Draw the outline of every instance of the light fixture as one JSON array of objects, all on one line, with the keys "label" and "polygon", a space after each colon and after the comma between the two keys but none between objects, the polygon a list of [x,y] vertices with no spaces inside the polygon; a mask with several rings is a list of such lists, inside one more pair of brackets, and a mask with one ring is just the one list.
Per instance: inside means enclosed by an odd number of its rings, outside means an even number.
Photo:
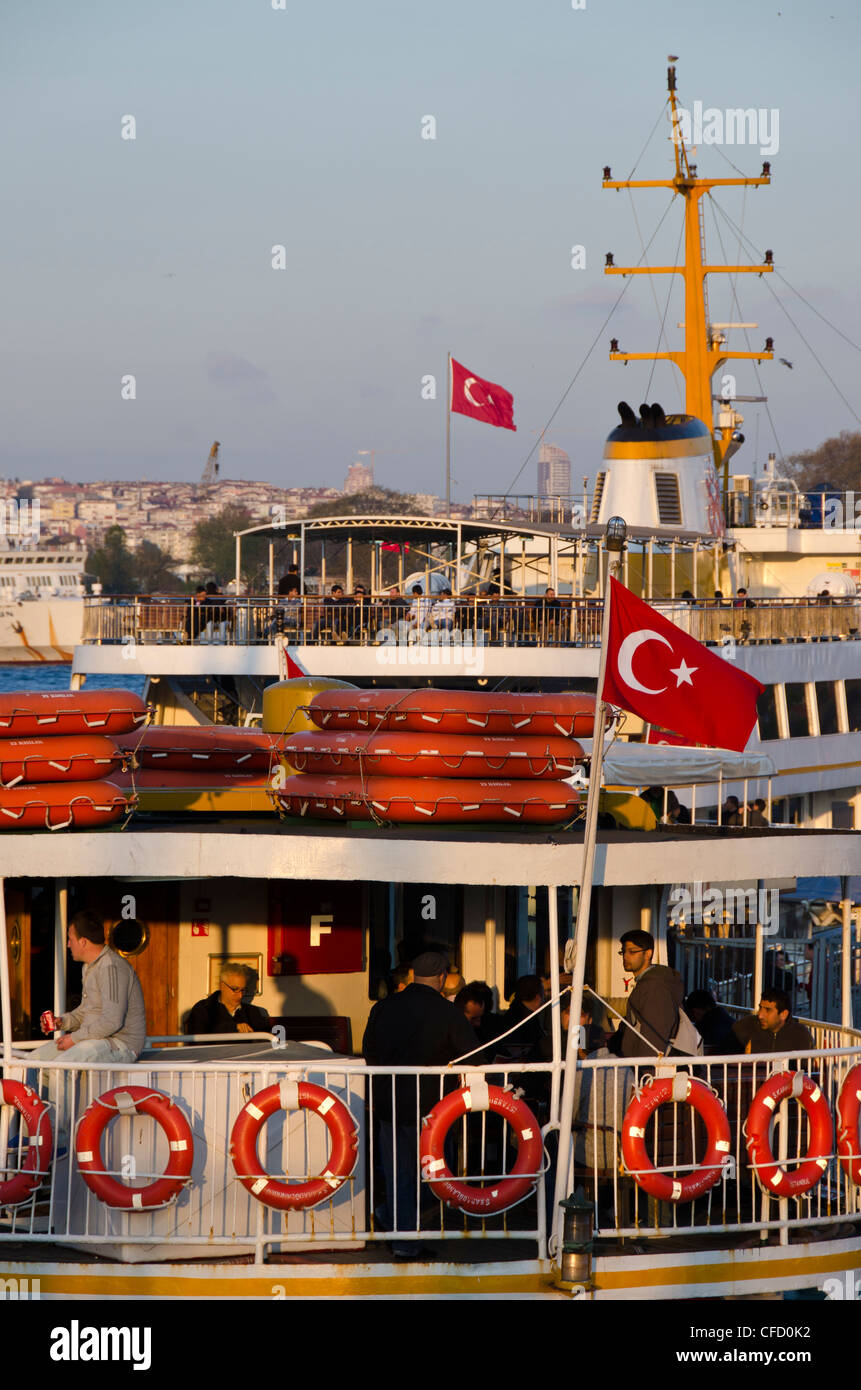
[{"label": "light fixture", "polygon": [[605,534],[607,551],[620,552],[624,549],[627,535],[627,526],[625,520],[619,516],[613,516],[607,521]]}]

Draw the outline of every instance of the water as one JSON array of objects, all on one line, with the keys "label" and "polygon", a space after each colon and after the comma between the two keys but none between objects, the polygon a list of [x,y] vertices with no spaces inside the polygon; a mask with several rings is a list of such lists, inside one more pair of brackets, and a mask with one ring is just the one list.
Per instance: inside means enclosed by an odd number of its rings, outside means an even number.
[{"label": "water", "polygon": [[[70,687],[71,664],[55,664],[47,665],[30,664],[0,665],[0,694],[19,692],[67,691]],[[96,675],[88,675],[85,684],[85,689],[124,689],[143,696],[145,682],[143,677],[122,677],[118,675]]]}]

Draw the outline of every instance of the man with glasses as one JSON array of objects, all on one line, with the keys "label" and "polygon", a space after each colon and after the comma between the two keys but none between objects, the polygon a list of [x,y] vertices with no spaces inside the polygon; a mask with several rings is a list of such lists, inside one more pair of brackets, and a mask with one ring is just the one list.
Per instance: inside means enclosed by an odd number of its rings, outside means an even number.
[{"label": "man with glasses", "polygon": [[619,1024],[608,1045],[610,1052],[622,1057],[650,1057],[669,1053],[680,1022],[680,1009],[684,995],[683,981],[679,973],[669,967],[653,964],[654,938],[648,931],[636,930],[622,934],[620,954],[626,976],[632,976],[635,983],[628,1000],[625,1020]]},{"label": "man with glasses", "polygon": [[221,967],[219,988],[206,998],[196,1003],[190,1011],[184,1030],[187,1034],[268,1032],[269,1028],[269,1016],[265,1009],[244,1001],[244,996],[248,991],[252,973],[245,965],[235,962],[227,962]]}]

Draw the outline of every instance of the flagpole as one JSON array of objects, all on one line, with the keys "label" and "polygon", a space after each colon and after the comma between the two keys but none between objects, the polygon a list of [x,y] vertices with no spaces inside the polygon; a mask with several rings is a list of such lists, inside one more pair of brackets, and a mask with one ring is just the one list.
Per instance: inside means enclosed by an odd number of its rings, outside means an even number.
[{"label": "flagpole", "polygon": [[592,752],[587,799],[583,860],[575,935],[575,955],[570,1000],[570,1012],[564,1078],[559,1121],[559,1138],[554,1198],[553,1237],[555,1248],[550,1251],[560,1261],[564,1213],[560,1203],[568,1194],[573,1137],[572,1127],[579,1038],[594,868],[598,814],[603,765],[604,727],[606,706],[601,698],[605,675],[610,621],[610,578],[618,578],[627,527],[621,518],[613,517],[607,524],[608,580],[605,590],[594,723]]},{"label": "flagpole", "polygon": [[449,351],[447,357],[447,391],[446,414],[446,473],[445,477],[446,489],[446,514],[450,514],[451,504],[451,430],[452,362],[451,352]]}]

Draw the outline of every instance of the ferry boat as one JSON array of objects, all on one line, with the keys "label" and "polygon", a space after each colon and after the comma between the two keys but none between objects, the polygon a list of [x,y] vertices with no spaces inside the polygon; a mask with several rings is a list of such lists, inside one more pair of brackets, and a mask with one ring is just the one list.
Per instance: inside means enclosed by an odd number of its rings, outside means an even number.
[{"label": "ferry boat", "polygon": [[[628,411],[607,441],[604,474],[584,516],[533,514],[513,499],[490,501],[476,519],[348,517],[289,523],[306,589],[305,556],[320,539],[351,588],[353,549],[362,539],[397,546],[398,590],[421,555],[424,597],[443,584],[455,591],[452,629],[428,627],[428,610],[387,594],[377,544],[370,598],[337,609],[307,590],[297,603],[238,596],[202,622],[183,601],[87,599],[84,641],[74,652],[72,695],[94,673],[143,677],[161,726],[264,725],[281,736],[320,688],[343,682],[369,690],[518,693],[597,689],[608,508],[628,514],[621,578],[697,638],[723,650],[766,685],[757,733],[745,755],[675,747],[630,716],[608,734],[603,820],[594,857],[579,821],[553,828],[276,819],[271,777],[242,793],[176,786],[119,829],[17,835],[0,902],[9,949],[1,961],[4,1085],[23,1082],[39,1011],[62,1011],[73,983],[62,944],[69,915],[86,905],[103,918],[111,942],[133,961],[147,999],[148,1045],[136,1065],[42,1066],[37,1079],[41,1096],[64,1095],[76,1127],[67,1155],[53,1142],[43,1184],[0,1212],[0,1276],[38,1280],[44,1297],[413,1297],[611,1300],[745,1297],[820,1288],[861,1268],[858,1106],[860,949],[851,875],[857,870],[861,660],[856,601],[811,603],[790,586],[747,609],[697,602],[697,596],[742,585],[743,526],[728,527],[715,507],[716,464],[726,461],[736,425],[712,447],[710,381],[725,352],[691,306],[680,364],[699,404],[680,417]],[[488,1062],[395,1070],[440,1095],[456,1077],[474,1115],[457,1123],[463,1172],[446,1173],[444,1151],[416,1169],[417,1223],[383,1226],[374,1097],[396,1074],[357,1057],[368,1013],[395,964],[433,941],[449,951],[465,979],[483,979],[502,1001],[522,974],[548,974],[550,1061],[526,1061],[515,1040]],[[565,967],[576,970],[574,925],[587,885],[593,901],[578,961],[609,1020],[630,987],[616,952],[621,931],[647,927],[689,988],[708,988],[729,1008],[748,1013],[779,970],[815,1040],[802,1052],[628,1059],[565,1054],[562,1037]],[[249,966],[273,1033],[201,1040],[181,1036],[182,1016],[213,987],[225,959]],[[817,877],[830,904],[812,933],[765,913],[769,893],[796,894]],[[689,249],[699,247],[699,180],[680,146],[672,188],[684,200]],[[660,1087],[671,1119],[644,1156],[629,1147]],[[508,1143],[495,1089],[522,1092],[535,1126],[518,1111],[519,1147]],[[775,1124],[748,1147],[753,1102],[764,1086]],[[24,1162],[4,1106],[0,1138],[12,1181]],[[136,1088],[165,1095],[171,1108],[143,1117]],[[687,788],[691,824],[672,819],[668,794]],[[634,791],[656,783],[665,789],[658,817]],[[692,1093],[703,1096],[710,1146],[691,1117]],[[756,824],[746,808],[759,796],[766,805]],[[727,823],[728,795],[743,807]]]},{"label": "ferry boat", "polygon": [[75,544],[52,546],[25,543],[2,534],[0,538],[0,664],[69,663],[83,634],[85,550]]}]

